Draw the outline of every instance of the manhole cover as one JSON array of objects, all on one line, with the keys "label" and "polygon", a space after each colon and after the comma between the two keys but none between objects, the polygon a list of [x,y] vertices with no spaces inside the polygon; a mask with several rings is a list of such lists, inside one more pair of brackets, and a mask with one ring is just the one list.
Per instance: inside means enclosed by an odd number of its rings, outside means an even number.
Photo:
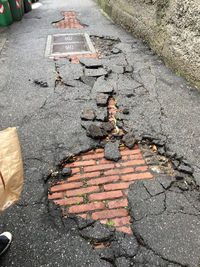
[{"label": "manhole cover", "polygon": [[53,57],[58,56],[85,54],[90,54],[95,53],[95,49],[92,43],[88,34],[86,33],[79,33],[75,34],[61,34],[49,35],[47,39],[47,44],[45,56],[53,58]]}]

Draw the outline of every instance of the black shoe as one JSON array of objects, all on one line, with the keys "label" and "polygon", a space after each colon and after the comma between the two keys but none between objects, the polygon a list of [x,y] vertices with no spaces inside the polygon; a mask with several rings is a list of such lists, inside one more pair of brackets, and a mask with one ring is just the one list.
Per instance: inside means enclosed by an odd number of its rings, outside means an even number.
[{"label": "black shoe", "polygon": [[12,234],[8,232],[5,232],[1,234],[0,237],[0,255],[2,255],[8,248],[12,240]]}]

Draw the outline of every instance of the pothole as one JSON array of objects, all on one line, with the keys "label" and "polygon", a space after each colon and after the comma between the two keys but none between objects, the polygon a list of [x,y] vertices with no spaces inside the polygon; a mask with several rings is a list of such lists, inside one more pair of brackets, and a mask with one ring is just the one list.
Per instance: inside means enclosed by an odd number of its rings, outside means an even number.
[{"label": "pothole", "polygon": [[100,58],[104,57],[105,56],[109,56],[113,54],[117,54],[121,51],[118,49],[114,48],[115,45],[121,42],[119,41],[121,40],[109,37],[103,37],[95,36],[91,36],[91,40],[93,41],[94,45],[94,46],[99,57]]}]

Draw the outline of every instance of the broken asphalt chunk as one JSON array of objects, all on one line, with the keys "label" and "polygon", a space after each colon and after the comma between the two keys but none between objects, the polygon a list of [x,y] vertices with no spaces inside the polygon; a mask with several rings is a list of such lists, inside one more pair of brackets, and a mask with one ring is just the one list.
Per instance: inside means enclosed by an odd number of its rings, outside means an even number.
[{"label": "broken asphalt chunk", "polygon": [[96,242],[103,242],[108,240],[112,238],[115,230],[110,227],[109,228],[105,225],[100,224],[100,222],[96,222],[95,224],[82,230],[80,233],[83,238],[88,239],[95,243]]},{"label": "broken asphalt chunk", "polygon": [[127,108],[125,108],[122,110],[123,114],[128,115],[129,113],[129,109]]},{"label": "broken asphalt chunk", "polygon": [[108,73],[104,68],[92,69],[87,69],[86,67],[85,72],[85,76],[94,77],[98,77],[103,76],[108,74]]},{"label": "broken asphalt chunk", "polygon": [[83,111],[81,115],[81,119],[84,120],[89,120],[93,121],[94,120],[96,116],[94,110],[92,109],[87,109]]},{"label": "broken asphalt chunk", "polygon": [[98,106],[103,106],[101,107],[107,106],[108,101],[109,97],[109,95],[102,93],[98,93],[96,97],[96,102]]},{"label": "broken asphalt chunk", "polygon": [[101,124],[101,128],[107,132],[111,132],[114,128],[114,126],[112,122],[105,122]]},{"label": "broken asphalt chunk", "polygon": [[96,79],[97,78],[93,77],[82,76],[81,79],[82,82],[90,87],[93,87],[96,80]]},{"label": "broken asphalt chunk", "polygon": [[129,149],[133,148],[133,147],[136,143],[136,138],[133,136],[134,135],[129,133],[125,135],[122,139],[123,143],[124,141],[125,147],[126,145]]},{"label": "broken asphalt chunk", "polygon": [[87,135],[92,138],[94,139],[98,139],[103,138],[107,136],[107,132],[102,129],[98,126],[94,124],[93,124],[91,125],[90,125],[87,131]]},{"label": "broken asphalt chunk", "polygon": [[[130,235],[126,235],[125,237],[121,235],[120,235],[116,237],[116,241],[115,239],[111,244],[111,247],[114,252],[114,254],[116,258],[121,257],[132,257],[136,255],[138,251],[139,246],[137,241],[135,237],[136,236]],[[126,265],[120,265],[123,266],[128,266]]]},{"label": "broken asphalt chunk", "polygon": [[92,91],[95,93],[107,93],[111,94],[112,93],[114,89],[114,84],[113,86],[112,82],[107,81],[103,78],[105,77],[99,77],[94,84]]},{"label": "broken asphalt chunk", "polygon": [[108,120],[108,112],[107,107],[98,107],[98,109],[96,111],[96,120],[100,121],[104,121],[103,122]]},{"label": "broken asphalt chunk", "polygon": [[79,59],[80,63],[88,68],[95,68],[102,67],[102,63],[101,60],[93,58],[88,58],[84,57]]},{"label": "broken asphalt chunk", "polygon": [[117,142],[113,143],[112,142],[108,142],[105,146],[104,151],[104,157],[109,160],[118,161],[122,157],[119,151],[119,144]]},{"label": "broken asphalt chunk", "polygon": [[186,165],[185,166],[182,162],[177,168],[177,170],[178,170],[185,173],[189,174],[193,174],[193,170],[190,166]]},{"label": "broken asphalt chunk", "polygon": [[68,176],[71,176],[72,172],[71,168],[67,167],[64,167],[62,170],[62,176],[66,176],[64,177]]}]

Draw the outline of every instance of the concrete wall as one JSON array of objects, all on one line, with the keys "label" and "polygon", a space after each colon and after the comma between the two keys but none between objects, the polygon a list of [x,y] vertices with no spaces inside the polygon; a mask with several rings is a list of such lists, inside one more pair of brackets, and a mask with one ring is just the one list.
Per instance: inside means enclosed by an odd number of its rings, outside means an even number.
[{"label": "concrete wall", "polygon": [[183,75],[189,80],[197,85],[200,90],[200,0],[95,0],[100,6],[113,20],[124,28],[140,38],[150,46],[156,53],[160,55],[167,64],[177,71],[178,74]]}]

